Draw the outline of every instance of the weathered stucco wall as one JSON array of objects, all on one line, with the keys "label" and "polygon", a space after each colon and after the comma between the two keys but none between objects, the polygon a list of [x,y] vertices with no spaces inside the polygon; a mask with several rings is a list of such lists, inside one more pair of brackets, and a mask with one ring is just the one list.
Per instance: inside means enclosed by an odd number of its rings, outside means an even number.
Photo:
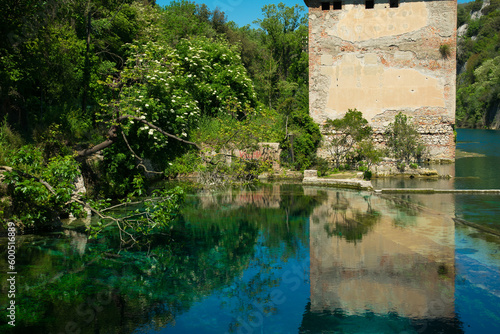
[{"label": "weathered stucco wall", "polygon": [[[365,8],[365,0],[343,0],[341,10],[333,10],[333,1],[305,1],[309,8],[310,98],[310,114],[320,125],[327,119],[342,118],[348,109],[359,109],[374,128],[379,142],[384,142],[381,134],[399,111],[412,117],[428,146],[431,159],[454,160],[455,146],[453,132],[455,119],[456,41],[456,0],[400,0],[397,8],[391,8],[388,0],[375,0],[374,9]],[[448,45],[450,53],[444,56],[440,50],[441,45]],[[322,3],[330,3],[330,10],[322,10]]]}]

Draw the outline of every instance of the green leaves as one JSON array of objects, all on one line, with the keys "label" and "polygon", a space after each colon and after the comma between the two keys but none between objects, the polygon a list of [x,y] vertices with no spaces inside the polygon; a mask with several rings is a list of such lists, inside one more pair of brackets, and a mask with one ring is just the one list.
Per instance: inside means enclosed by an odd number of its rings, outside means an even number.
[{"label": "green leaves", "polygon": [[487,115],[489,110],[497,104],[500,99],[500,55],[492,59],[488,59],[474,71],[475,82],[468,86],[459,88],[457,96],[457,117],[460,123],[473,127],[484,125],[488,123]]},{"label": "green leaves", "polygon": [[215,41],[202,37],[189,40],[184,39],[176,46],[176,51],[183,67],[186,79],[187,90],[192,92],[193,97],[197,102],[199,108],[204,115],[215,115],[221,112],[227,112],[231,106],[236,106],[238,112],[242,112],[247,103],[251,108],[256,106],[256,96],[251,82],[243,65],[237,48],[219,40]]},{"label": "green leaves", "polygon": [[143,242],[142,238],[154,233],[160,232],[171,227],[170,223],[176,218],[184,201],[184,191],[180,186],[173,189],[158,189],[153,192],[152,196],[134,204],[141,207],[134,212],[124,217],[117,212],[110,211],[109,215],[100,214],[101,220],[95,225],[90,226],[88,229],[92,238],[96,237],[107,228],[114,226],[118,228],[121,241],[124,244],[134,244],[138,242]]},{"label": "green leaves", "polygon": [[[221,41],[213,41],[206,38],[198,38],[190,40],[181,40],[175,49],[157,43],[135,44],[130,46],[130,55],[126,68],[122,71],[120,86],[123,86],[119,98],[109,102],[108,106],[111,114],[117,106],[123,114],[128,114],[148,121],[170,133],[181,138],[187,138],[191,129],[194,128],[202,115],[215,115],[219,113],[231,112],[237,115],[247,108],[256,106],[256,98],[251,81],[248,76],[236,49]],[[157,132],[146,125],[138,125],[132,119],[124,128],[127,134],[134,130],[138,137],[147,138],[158,149],[164,148],[170,143]]]},{"label": "green leaves", "polygon": [[371,136],[373,131],[367,120],[363,117],[362,112],[355,109],[349,109],[342,119],[326,120],[324,129],[327,133],[328,139],[326,147],[332,157],[335,169],[346,163],[349,167],[358,161],[363,159],[367,159],[371,165],[372,158],[376,157],[376,150],[371,142]]},{"label": "green leaves", "polygon": [[425,146],[421,141],[420,135],[413,124],[410,121],[409,117],[399,112],[395,117],[394,122],[389,124],[386,134],[387,138],[387,142],[386,144],[393,156],[399,161],[401,170],[404,170],[406,165],[415,160],[419,160],[425,151]]},{"label": "green leaves", "polygon": [[368,125],[368,121],[363,117],[362,112],[355,109],[349,109],[342,119],[327,120],[325,125],[326,129],[332,129],[345,135],[341,138],[346,144],[349,138],[347,136],[351,137],[355,142],[359,142],[369,137],[373,132],[372,128]]},{"label": "green leaves", "polygon": [[[157,42],[137,43],[129,45],[129,56],[125,67],[121,72],[118,81],[113,75],[105,84],[111,98],[104,105],[106,112],[103,117],[107,124],[121,129],[124,136],[114,144],[119,147],[108,148],[105,153],[106,173],[110,178],[109,183],[114,192],[120,195],[125,195],[129,188],[133,175],[139,173],[135,168],[144,161],[140,159],[150,159],[155,170],[168,170],[167,164],[188,150],[187,145],[166,135],[167,133],[188,142],[193,131],[197,128],[202,117],[213,117],[217,115],[229,115],[233,118],[241,118],[252,112],[257,105],[257,101],[253,86],[242,63],[237,48],[221,40],[211,40],[205,37],[180,40],[175,48]],[[115,123],[117,110],[123,122]]]},{"label": "green leaves", "polygon": [[184,200],[184,192],[181,187],[177,187],[171,190],[161,189],[163,190],[156,190],[153,194],[152,199],[146,203],[144,222],[147,222],[151,230],[168,228],[170,223],[177,215]]},{"label": "green leaves", "polygon": [[[287,115],[283,115],[286,134],[281,138],[280,147],[283,149],[281,157],[283,162],[290,164],[295,170],[302,170],[306,169],[314,163],[315,157],[315,153],[321,141],[321,133],[319,127],[309,115],[307,111],[302,109],[296,110],[292,105],[288,108],[289,112]],[[288,99],[287,102],[293,102],[293,99]]]},{"label": "green leaves", "polygon": [[[305,42],[308,34],[307,19],[303,7],[297,5],[289,7],[282,3],[267,5],[262,8],[264,18],[254,21],[261,27],[260,38],[265,48],[262,56],[260,72],[256,76],[255,84],[259,87],[261,99],[271,108],[282,103],[289,98],[296,98],[297,92],[308,88],[308,55]],[[307,102],[300,108],[308,108]]]},{"label": "green leaves", "polygon": [[80,174],[77,163],[72,156],[61,156],[50,159],[46,164],[43,160],[41,151],[33,146],[27,145],[20,148],[11,158],[10,165],[14,167],[12,171],[4,173],[6,182],[10,187],[10,195],[12,199],[12,212],[26,228],[37,228],[42,229],[53,222],[62,214],[74,213],[78,215],[82,209],[72,201],[72,197],[76,179]]},{"label": "green leaves", "polygon": [[469,13],[479,11],[482,7],[484,1],[479,0],[458,5],[459,24],[468,24],[467,33],[458,39],[458,51],[457,56],[458,68],[462,70],[457,79],[457,112],[456,117],[458,126],[477,128],[482,127],[499,127],[494,122],[497,106],[500,100],[498,85],[498,69],[498,63],[500,40],[499,30],[500,26],[500,1],[494,0],[481,11],[482,17],[471,20]]}]

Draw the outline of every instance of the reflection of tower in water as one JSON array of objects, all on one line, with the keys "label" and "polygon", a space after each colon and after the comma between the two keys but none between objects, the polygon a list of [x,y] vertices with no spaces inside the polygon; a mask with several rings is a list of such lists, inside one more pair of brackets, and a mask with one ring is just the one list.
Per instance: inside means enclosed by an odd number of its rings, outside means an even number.
[{"label": "reflection of tower in water", "polygon": [[364,197],[352,192],[328,190],[328,200],[314,210],[310,219],[310,256],[311,302],[304,320],[303,327],[310,323],[306,317],[329,314],[334,315],[341,314],[345,322],[351,317],[397,317],[401,319],[431,323],[442,322],[445,327],[454,326],[456,319],[454,304],[455,285],[454,244],[455,229],[453,219],[391,199],[368,195]]}]

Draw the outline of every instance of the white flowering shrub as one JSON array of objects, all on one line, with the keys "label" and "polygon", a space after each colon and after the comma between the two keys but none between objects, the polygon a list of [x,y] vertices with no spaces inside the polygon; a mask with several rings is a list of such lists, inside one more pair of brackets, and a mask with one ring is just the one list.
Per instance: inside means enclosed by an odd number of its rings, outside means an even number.
[{"label": "white flowering shrub", "polygon": [[185,151],[186,146],[179,141],[168,137],[160,130],[184,140],[189,140],[191,130],[196,129],[202,116],[211,116],[227,114],[237,117],[250,111],[257,105],[256,95],[236,48],[222,41],[214,41],[203,37],[179,42],[175,49],[157,42],[137,43],[129,46],[130,54],[124,68],[118,77],[109,77],[105,85],[112,88],[108,102],[103,104],[107,112],[105,118],[119,126],[125,135],[122,144],[117,147],[108,148],[105,154],[108,173],[117,174],[109,180],[118,180],[118,184],[125,184],[128,180],[119,180],[121,175],[127,175],[126,170],[132,171],[137,165],[137,159],[151,158],[159,170],[163,170],[169,161]]},{"label": "white flowering shrub", "polygon": [[204,37],[200,37],[192,40],[183,39],[177,46],[177,54],[185,71],[187,90],[191,91],[204,115],[215,115],[235,108],[240,112],[256,106],[256,96],[252,82],[247,73],[237,49],[222,41],[214,41]]},{"label": "white flowering shrub", "polygon": [[[116,110],[122,115],[126,114],[141,118],[180,138],[186,138],[190,130],[195,127],[201,115],[214,115],[226,112],[242,112],[256,106],[256,94],[236,49],[221,41],[213,41],[206,38],[197,38],[192,40],[182,40],[175,49],[152,42],[141,45],[130,45],[131,54],[121,75],[120,84],[115,86],[119,96],[108,105],[112,110]],[[138,132],[140,136],[146,135],[158,149],[168,144],[168,141],[146,125],[138,125],[132,118],[124,128],[128,132],[132,129]]]},{"label": "white flowering shrub", "polygon": [[[130,45],[132,54],[128,60],[126,67],[121,74],[121,84],[119,88],[119,99],[112,101],[111,107],[117,108],[121,116],[127,114],[146,121],[179,138],[186,138],[190,128],[194,127],[200,116],[200,109],[192,93],[186,90],[186,79],[185,74],[175,50],[155,43],[151,42],[143,45]],[[169,146],[169,139],[162,135],[154,129],[136,119],[130,118],[128,122],[124,124],[123,128],[127,135],[136,136],[140,139],[139,143],[157,149],[161,149]]]}]

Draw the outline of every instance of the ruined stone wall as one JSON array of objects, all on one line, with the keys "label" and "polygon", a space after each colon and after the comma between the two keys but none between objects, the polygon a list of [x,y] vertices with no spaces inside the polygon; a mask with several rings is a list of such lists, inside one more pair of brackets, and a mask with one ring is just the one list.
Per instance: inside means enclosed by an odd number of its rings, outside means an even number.
[{"label": "ruined stone wall", "polygon": [[[366,8],[364,0],[342,0],[342,9],[334,9],[332,1],[304,1],[309,8],[310,99],[310,114],[317,123],[321,124],[328,119],[341,118],[350,109],[359,109],[374,128],[377,141],[383,143],[382,133],[399,111],[413,118],[429,149],[430,158],[434,160],[454,160],[455,148],[453,131],[455,120],[456,41],[456,23],[457,7],[456,0],[400,0],[397,8],[391,8],[388,0],[375,0],[374,9]],[[441,45],[448,45],[449,54],[443,54]],[[324,3],[329,3],[329,10],[323,10]]]},{"label": "ruined stone wall", "polygon": [[[281,150],[278,143],[260,142],[262,143],[258,143],[258,148],[253,151],[246,151],[234,148],[230,148],[222,149],[220,153],[224,155],[227,164],[230,165],[233,161],[233,157],[238,159],[247,160],[257,160],[271,163],[273,170],[279,170],[280,168]],[[204,153],[206,157],[213,157],[219,154],[210,147],[204,147]]]}]

